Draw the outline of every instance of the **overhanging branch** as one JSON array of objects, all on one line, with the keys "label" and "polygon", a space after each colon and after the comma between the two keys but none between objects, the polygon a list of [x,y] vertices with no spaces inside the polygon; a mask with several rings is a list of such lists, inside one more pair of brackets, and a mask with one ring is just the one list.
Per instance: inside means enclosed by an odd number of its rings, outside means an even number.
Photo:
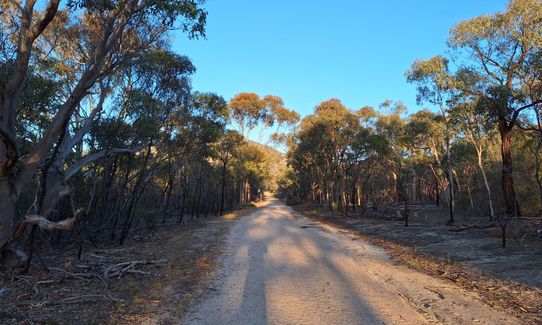
[{"label": "overhanging branch", "polygon": [[64,179],[65,181],[69,179],[78,172],[86,165],[99,159],[106,157],[110,157],[118,154],[127,153],[134,153],[140,150],[140,147],[136,147],[134,148],[114,149],[98,151],[98,152],[88,155],[84,157],[69,167],[64,174]]}]

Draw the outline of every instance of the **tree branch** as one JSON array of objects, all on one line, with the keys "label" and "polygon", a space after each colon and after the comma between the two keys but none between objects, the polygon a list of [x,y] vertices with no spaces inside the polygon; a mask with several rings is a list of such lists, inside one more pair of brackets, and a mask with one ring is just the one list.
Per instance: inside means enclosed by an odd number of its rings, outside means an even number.
[{"label": "tree branch", "polygon": [[13,243],[23,235],[26,228],[30,225],[36,225],[40,228],[47,231],[66,230],[70,229],[78,220],[85,210],[81,208],[75,212],[73,217],[62,220],[61,221],[53,222],[40,215],[28,215],[23,218],[12,235],[0,249],[1,251],[9,245]]},{"label": "tree branch", "polygon": [[510,125],[515,125],[521,111],[539,104],[542,103],[542,100],[538,100],[531,103],[514,110],[514,113],[511,120]]},{"label": "tree branch", "polygon": [[46,8],[45,13],[43,17],[37,24],[33,26],[30,36],[30,41],[33,42],[45,29],[48,25],[54,18],[57,12],[59,6],[60,0],[51,0]]},{"label": "tree branch", "polygon": [[142,149],[140,147],[133,148],[126,148],[122,149],[122,148],[106,150],[99,151],[84,157],[69,167],[67,171],[64,174],[64,180],[66,181],[70,179],[74,175],[78,172],[86,165],[92,162],[105,157],[110,157],[118,154],[125,153],[134,153]]},{"label": "tree branch", "polygon": [[62,164],[67,157],[71,149],[78,143],[79,143],[88,132],[94,122],[95,117],[102,111],[104,103],[108,93],[104,86],[100,82],[100,96],[99,101],[95,108],[91,111],[83,126],[70,138],[66,137],[62,144],[60,148],[60,154],[58,158],[60,164]]}]

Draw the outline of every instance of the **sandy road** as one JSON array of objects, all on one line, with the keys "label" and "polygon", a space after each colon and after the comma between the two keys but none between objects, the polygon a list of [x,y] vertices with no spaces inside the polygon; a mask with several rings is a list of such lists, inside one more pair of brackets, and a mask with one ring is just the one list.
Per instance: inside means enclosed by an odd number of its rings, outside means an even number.
[{"label": "sandy road", "polygon": [[297,215],[289,208],[277,201],[272,200],[266,206],[239,220],[230,233],[222,266],[217,273],[209,295],[185,317],[181,324],[419,324],[434,323],[457,324],[521,324],[518,320],[497,311],[483,304],[475,295],[448,283],[395,264],[387,256],[383,249],[359,240],[349,232],[318,224]]}]

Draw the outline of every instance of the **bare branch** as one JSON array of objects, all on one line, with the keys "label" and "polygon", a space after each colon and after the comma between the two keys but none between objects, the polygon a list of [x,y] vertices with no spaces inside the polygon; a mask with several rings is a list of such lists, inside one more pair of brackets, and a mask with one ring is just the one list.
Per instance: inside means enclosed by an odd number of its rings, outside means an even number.
[{"label": "bare branch", "polygon": [[56,14],[59,6],[60,0],[51,0],[48,5],[45,11],[43,18],[32,28],[30,38],[31,42],[33,42],[45,29],[51,21],[52,21]]},{"label": "bare branch", "polygon": [[14,242],[22,236],[29,225],[36,225],[42,229],[47,231],[66,230],[70,229],[78,220],[85,210],[83,209],[78,209],[75,213],[73,217],[62,220],[61,221],[53,222],[40,215],[28,215],[23,218],[12,235],[0,249],[3,249]]},{"label": "bare branch", "polygon": [[97,115],[102,111],[105,100],[108,94],[108,92],[101,82],[100,85],[100,96],[98,104],[94,108],[90,113],[83,126],[70,138],[66,137],[62,144],[60,148],[60,154],[58,158],[59,162],[61,163],[65,160],[68,155],[70,151],[76,144],[80,142],[90,129]]},{"label": "bare branch", "polygon": [[532,107],[541,103],[542,103],[542,100],[538,100],[531,103],[514,110],[514,114],[513,115],[510,123],[511,125],[515,125],[520,113],[524,110],[528,108]]},{"label": "bare branch", "polygon": [[126,153],[134,153],[142,149],[139,146],[134,148],[123,148],[125,149],[120,148],[116,149],[104,150],[88,155],[84,157],[77,162],[70,166],[64,174],[64,181],[69,179],[78,172],[86,165],[99,159],[112,156],[119,154]]}]

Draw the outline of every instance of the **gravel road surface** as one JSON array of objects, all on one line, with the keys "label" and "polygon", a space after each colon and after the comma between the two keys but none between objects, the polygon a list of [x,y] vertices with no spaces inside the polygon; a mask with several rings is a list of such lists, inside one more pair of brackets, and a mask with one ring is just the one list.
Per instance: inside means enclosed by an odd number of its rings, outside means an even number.
[{"label": "gravel road surface", "polygon": [[350,232],[317,223],[298,215],[288,207],[276,200],[270,200],[268,204],[249,215],[238,220],[229,235],[221,267],[218,271],[206,297],[190,311],[181,324],[400,324],[520,324],[521,322],[482,303],[476,295],[447,282],[431,277],[396,264],[388,257],[384,249],[362,241]]}]

